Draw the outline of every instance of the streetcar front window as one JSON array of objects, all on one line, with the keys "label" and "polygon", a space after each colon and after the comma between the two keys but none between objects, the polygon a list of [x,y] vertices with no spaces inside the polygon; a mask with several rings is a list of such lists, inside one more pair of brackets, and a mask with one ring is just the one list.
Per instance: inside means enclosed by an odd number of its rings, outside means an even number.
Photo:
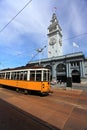
[{"label": "streetcar front window", "polygon": [[43,81],[46,81],[46,70],[44,70],[43,73]]},{"label": "streetcar front window", "polygon": [[43,81],[49,81],[50,79],[50,77],[49,70],[44,70],[43,73]]}]

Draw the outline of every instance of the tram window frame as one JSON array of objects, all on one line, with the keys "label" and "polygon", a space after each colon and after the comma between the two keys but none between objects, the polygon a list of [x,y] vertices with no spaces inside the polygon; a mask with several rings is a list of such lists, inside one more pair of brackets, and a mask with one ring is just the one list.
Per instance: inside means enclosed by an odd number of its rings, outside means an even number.
[{"label": "tram window frame", "polygon": [[15,81],[17,77],[17,73],[15,72],[14,72],[14,79]]},{"label": "tram window frame", "polygon": [[30,70],[30,81],[35,81],[35,70]]},{"label": "tram window frame", "polygon": [[28,71],[24,71],[24,80],[27,80],[27,77]]},{"label": "tram window frame", "polygon": [[27,71],[18,71],[17,74],[18,72],[18,76],[17,80],[27,80]]},{"label": "tram window frame", "polygon": [[20,78],[19,72],[20,71],[16,72],[16,80],[19,80]]},{"label": "tram window frame", "polygon": [[11,75],[11,80],[16,80],[16,72],[12,72]]},{"label": "tram window frame", "polygon": [[0,79],[2,79],[2,73],[0,73]]},{"label": "tram window frame", "polygon": [[43,81],[47,81],[47,74],[45,69],[43,72]]},{"label": "tram window frame", "polygon": [[40,70],[36,70],[36,81],[41,81],[42,79],[42,71]]},{"label": "tram window frame", "polygon": [[11,76],[11,80],[14,80],[14,73],[12,71]]},{"label": "tram window frame", "polygon": [[1,74],[0,79],[5,79],[5,73],[0,73]]},{"label": "tram window frame", "polygon": [[5,79],[5,73],[2,73],[2,74],[3,77],[1,78]]},{"label": "tram window frame", "polygon": [[24,80],[24,72],[22,70],[20,73],[20,80]]},{"label": "tram window frame", "polygon": [[48,70],[44,70],[43,73],[43,81],[50,81],[50,71]]},{"label": "tram window frame", "polygon": [[6,72],[6,79],[10,79],[10,72]]},{"label": "tram window frame", "polygon": [[50,81],[50,70],[46,71],[48,72],[48,81]]}]

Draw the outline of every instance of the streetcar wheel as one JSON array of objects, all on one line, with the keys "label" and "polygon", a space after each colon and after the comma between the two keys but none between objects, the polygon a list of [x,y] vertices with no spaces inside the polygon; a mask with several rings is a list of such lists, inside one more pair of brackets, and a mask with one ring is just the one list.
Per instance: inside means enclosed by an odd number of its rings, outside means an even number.
[{"label": "streetcar wheel", "polygon": [[24,90],[24,94],[28,94],[28,90]]},{"label": "streetcar wheel", "polygon": [[29,95],[31,95],[31,90],[29,90]]},{"label": "streetcar wheel", "polygon": [[20,89],[16,88],[16,92],[19,92],[19,90]]}]

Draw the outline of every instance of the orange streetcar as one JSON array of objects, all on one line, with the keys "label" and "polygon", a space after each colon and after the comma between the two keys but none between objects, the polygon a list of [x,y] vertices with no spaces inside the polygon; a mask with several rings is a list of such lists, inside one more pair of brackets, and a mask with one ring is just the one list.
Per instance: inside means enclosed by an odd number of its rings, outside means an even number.
[{"label": "orange streetcar", "polygon": [[21,90],[25,92],[23,93],[31,93],[32,91],[36,91],[42,93],[40,94],[49,93],[50,91],[50,73],[49,69],[41,67],[29,67],[23,66],[25,67],[20,67],[12,69],[5,69],[0,71],[0,83],[1,85],[5,85],[6,87],[11,86],[9,87],[13,87],[17,90],[15,91],[19,91]]}]

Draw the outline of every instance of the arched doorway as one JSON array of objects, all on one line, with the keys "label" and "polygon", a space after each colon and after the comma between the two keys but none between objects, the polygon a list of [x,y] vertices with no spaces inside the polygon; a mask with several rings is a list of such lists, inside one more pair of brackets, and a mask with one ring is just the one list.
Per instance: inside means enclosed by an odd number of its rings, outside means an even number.
[{"label": "arched doorway", "polygon": [[80,72],[77,70],[73,70],[72,73],[72,82],[76,83],[80,83],[81,81],[80,76]]},{"label": "arched doorway", "polygon": [[60,81],[61,79],[61,82],[66,82],[66,65],[61,63],[62,64],[57,65],[56,70],[57,80]]}]

